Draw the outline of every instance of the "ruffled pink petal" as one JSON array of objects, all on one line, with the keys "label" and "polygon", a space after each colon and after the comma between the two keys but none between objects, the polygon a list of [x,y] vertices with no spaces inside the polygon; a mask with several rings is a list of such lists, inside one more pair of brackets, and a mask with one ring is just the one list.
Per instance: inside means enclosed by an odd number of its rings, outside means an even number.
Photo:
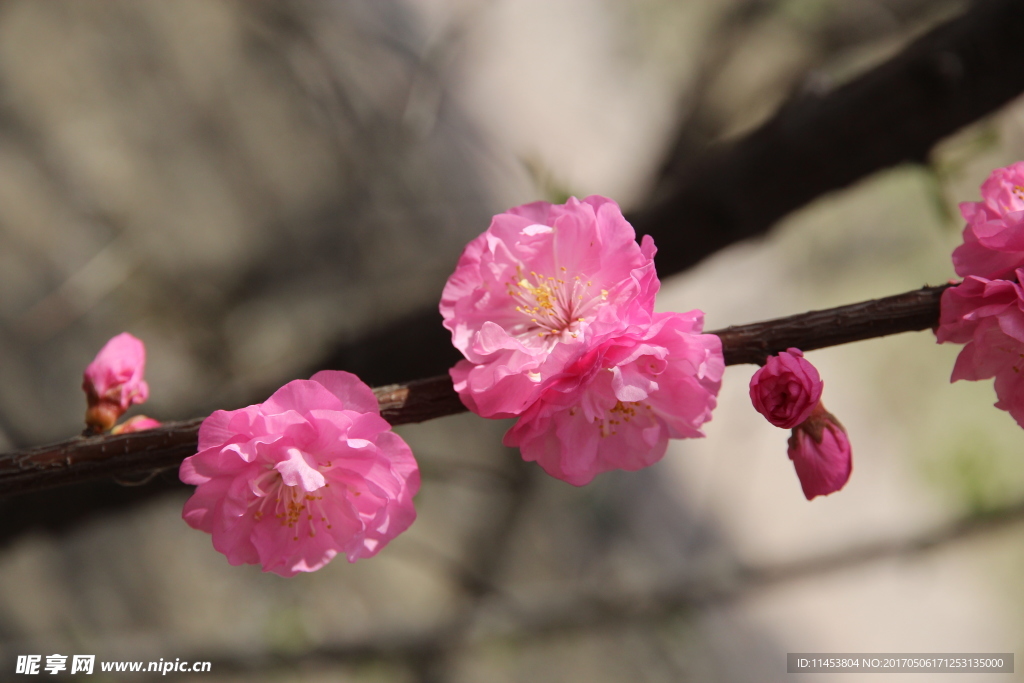
[{"label": "ruffled pink petal", "polygon": [[326,481],[323,475],[317,467],[318,463],[309,455],[294,447],[285,448],[286,459],[279,461],[274,467],[281,475],[282,482],[287,486],[296,486],[307,492],[311,492],[323,487]]},{"label": "ruffled pink petal", "polygon": [[1020,162],[1009,167],[995,170],[981,187],[983,202],[968,202],[960,205],[961,214],[967,222],[963,235],[963,244],[953,252],[953,261],[957,273],[965,277],[971,275],[993,279],[1012,278],[1013,271],[1024,264],[1024,184]]},{"label": "ruffled pink petal", "polygon": [[260,413],[264,416],[272,416],[292,411],[299,417],[291,419],[301,419],[301,414],[314,409],[343,410],[347,408],[337,396],[329,391],[323,384],[309,380],[292,380],[279,389],[260,406]]},{"label": "ruffled pink petal", "polygon": [[339,399],[344,406],[346,410],[369,414],[374,413],[379,414],[379,406],[376,396],[373,391],[354,374],[342,371],[326,370],[314,374],[309,380],[320,384]]}]

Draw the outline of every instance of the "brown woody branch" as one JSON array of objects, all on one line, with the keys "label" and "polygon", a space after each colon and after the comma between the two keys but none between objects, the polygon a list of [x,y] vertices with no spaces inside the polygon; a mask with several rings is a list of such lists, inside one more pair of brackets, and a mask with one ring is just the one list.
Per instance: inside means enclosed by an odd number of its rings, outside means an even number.
[{"label": "brown woody branch", "polygon": [[660,274],[677,273],[732,243],[766,233],[783,216],[828,192],[843,188],[881,169],[905,163],[926,163],[935,144],[964,126],[992,112],[1024,92],[1024,4],[1018,0],[976,0],[966,12],[918,38],[891,59],[833,90],[799,92],[759,128],[738,140],[712,148],[696,158],[667,160],[660,186],[639,212],[628,217],[639,234],[651,234],[658,246],[657,265]]},{"label": "brown woody branch", "polygon": [[[159,428],[131,434],[78,437],[56,444],[0,455],[0,495],[9,495],[112,476],[125,483],[142,480],[158,472],[177,467],[184,458],[196,452],[200,418],[187,421],[167,423]],[[763,363],[766,356],[793,347],[809,350],[904,332],[927,329],[937,325],[940,295],[949,285],[927,288],[885,298],[714,331],[722,340],[726,364]],[[447,375],[375,388],[383,416],[393,425],[420,422],[465,411]]]},{"label": "brown woody branch", "polygon": [[[880,170],[905,163],[926,163],[935,145],[963,127],[989,115],[1024,92],[1024,3],[1019,0],[976,0],[962,13],[914,40],[892,58],[834,89],[806,89],[797,93],[760,127],[737,139],[716,144],[696,155],[685,142],[676,142],[656,188],[628,217],[638,234],[650,234],[659,248],[655,261],[661,278],[683,271],[721,249],[739,241],[767,234],[778,220],[824,194],[844,188]],[[375,384],[443,372],[456,358],[435,306],[411,314],[361,338],[341,345],[313,367],[342,367]]]}]

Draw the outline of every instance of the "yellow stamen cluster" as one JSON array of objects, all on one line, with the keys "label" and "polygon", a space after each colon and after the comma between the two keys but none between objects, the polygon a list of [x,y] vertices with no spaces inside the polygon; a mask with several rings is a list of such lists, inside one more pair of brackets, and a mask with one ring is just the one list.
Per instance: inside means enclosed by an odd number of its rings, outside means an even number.
[{"label": "yellow stamen cluster", "polygon": [[[298,527],[304,516],[307,522],[309,537],[315,537],[316,533],[314,522],[318,517],[320,522],[325,523],[327,529],[333,528],[323,511],[322,503],[323,496],[313,492],[306,492],[301,487],[285,485],[277,471],[271,469],[258,478],[256,484],[267,493],[250,502],[249,507],[257,507],[253,512],[253,519],[258,522],[263,519],[267,506],[272,503],[272,512],[282,526],[293,530],[293,541],[299,541]],[[328,487],[330,483],[325,483],[324,488]],[[330,467],[329,461],[325,466]]]},{"label": "yellow stamen cluster", "polygon": [[[508,295],[516,302],[515,311],[529,317],[529,323],[526,327],[526,334],[534,335],[541,338],[556,337],[566,334],[573,338],[578,337],[578,324],[585,321],[587,313],[594,303],[594,298],[587,290],[593,286],[591,281],[584,282],[579,275],[569,279],[539,274],[531,270],[528,277],[523,276],[522,267],[517,267],[517,280],[506,282]],[[607,290],[602,290],[602,300],[607,300]],[[568,270],[563,266],[559,266],[563,274]]]},{"label": "yellow stamen cluster", "polygon": [[[602,438],[617,434],[616,427],[623,423],[627,423],[639,415],[647,414],[642,412],[638,412],[638,408],[642,408],[648,411],[652,410],[650,405],[640,402],[627,402],[617,401],[615,405],[608,411],[608,415],[604,418],[595,418],[594,422],[598,427]],[[574,415],[574,409],[570,409],[570,415]]]}]

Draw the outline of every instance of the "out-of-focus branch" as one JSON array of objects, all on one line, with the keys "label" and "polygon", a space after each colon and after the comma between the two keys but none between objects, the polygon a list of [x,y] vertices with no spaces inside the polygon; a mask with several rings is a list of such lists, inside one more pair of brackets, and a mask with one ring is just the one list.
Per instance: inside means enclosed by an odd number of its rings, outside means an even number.
[{"label": "out-of-focus branch", "polygon": [[[787,562],[758,566],[740,565],[708,575],[677,579],[645,592],[582,591],[574,592],[560,585],[556,592],[510,603],[504,595],[496,600],[497,612],[475,628],[469,646],[493,645],[504,642],[526,643],[564,634],[626,628],[636,624],[657,623],[686,613],[743,600],[760,592],[808,578],[852,569],[890,558],[912,559],[962,541],[1001,531],[1024,522],[1024,501],[982,514],[966,517],[910,537],[871,541],[833,552]],[[288,669],[316,663],[355,664],[383,662],[411,665],[435,645],[440,635],[435,628],[422,633],[405,634],[402,638],[380,638],[318,647],[302,654],[235,654],[204,652],[193,653],[188,659],[214,662],[213,670],[223,673]]]},{"label": "out-of-focus branch", "polygon": [[[8,495],[106,477],[115,477],[123,481],[142,479],[156,472],[177,467],[181,460],[196,451],[200,418],[188,421],[168,423],[159,428],[130,434],[80,437],[52,445],[0,455],[0,495]],[[947,286],[925,288],[894,296],[747,325],[730,327],[713,333],[721,337],[726,364],[763,363],[766,356],[793,346],[808,350],[909,331],[926,329],[937,325],[940,296]],[[392,425],[420,422],[466,411],[447,375],[375,388],[382,414]]]},{"label": "out-of-focus branch", "polygon": [[[765,234],[780,218],[830,191],[842,188],[879,170],[905,162],[924,162],[936,143],[966,125],[985,117],[1024,91],[1024,3],[1019,0],[979,0],[966,12],[922,36],[888,61],[833,91],[800,93],[758,129],[733,142],[712,148],[693,158],[666,160],[666,176],[649,201],[629,217],[638,232],[653,235],[659,250],[656,260],[662,278],[680,272],[723,248],[747,238]],[[456,359],[447,332],[440,325],[436,308],[412,314],[358,340],[339,346],[316,366],[344,368],[374,383],[394,382],[410,376],[426,376],[442,372]],[[690,156],[693,145],[680,143],[673,147],[674,156]],[[692,126],[682,122],[684,136],[693,132]]]},{"label": "out-of-focus branch", "polygon": [[829,93],[800,93],[760,128],[736,142],[710,151],[675,173],[642,210],[629,218],[638,232],[652,235],[659,247],[658,264],[660,274],[679,272],[732,243],[767,232],[778,219],[822,194],[846,186],[878,170],[907,162],[925,162],[933,146],[943,138],[995,110],[1024,91],[1024,4],[1018,0],[978,0],[966,13],[940,26],[915,41],[889,61]]}]

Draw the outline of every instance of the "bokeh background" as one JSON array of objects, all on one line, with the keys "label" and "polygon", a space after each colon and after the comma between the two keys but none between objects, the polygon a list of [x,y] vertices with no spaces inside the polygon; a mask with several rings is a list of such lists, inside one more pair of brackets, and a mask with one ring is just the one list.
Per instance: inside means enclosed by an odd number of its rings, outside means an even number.
[{"label": "bokeh background", "polygon": [[[825,92],[886,61],[917,36],[963,11],[969,3],[948,0],[180,0],[0,1],[0,451],[65,439],[82,429],[81,371],[108,338],[126,329],[146,341],[151,399],[144,412],[161,420],[185,419],[262,400],[280,384],[322,368],[352,369],[374,385],[437,373],[455,356],[418,343],[423,325],[441,326],[435,302],[464,244],[485,228],[492,214],[523,202],[600,193],[637,212],[656,194],[669,158],[680,164],[750,132],[797,92]],[[376,558],[288,579],[229,564],[179,518],[188,491],[169,473],[141,486],[101,482],[0,500],[0,680],[12,679],[16,654],[95,654],[105,660],[211,660],[207,681],[785,681],[786,652],[1014,652],[1024,639],[1024,432],[993,404],[991,384],[947,383],[956,352],[926,331],[811,352],[825,382],[824,402],[849,428],[855,473],[843,492],[806,502],[785,451],[787,436],[751,410],[746,389],[754,366],[730,366],[706,439],[673,443],[664,461],[643,472],[606,474],[579,490],[548,477],[499,443],[507,424],[463,415],[400,428],[423,466],[418,522]],[[892,168],[816,200],[778,223],[767,236],[727,248],[686,272],[662,279],[661,310],[703,309],[712,329],[902,292],[953,277],[949,256],[962,228],[955,203],[975,199],[990,169],[1024,158],[1024,102],[1017,101],[945,139],[924,163]],[[91,680],[130,681],[149,677],[95,673]]]}]

